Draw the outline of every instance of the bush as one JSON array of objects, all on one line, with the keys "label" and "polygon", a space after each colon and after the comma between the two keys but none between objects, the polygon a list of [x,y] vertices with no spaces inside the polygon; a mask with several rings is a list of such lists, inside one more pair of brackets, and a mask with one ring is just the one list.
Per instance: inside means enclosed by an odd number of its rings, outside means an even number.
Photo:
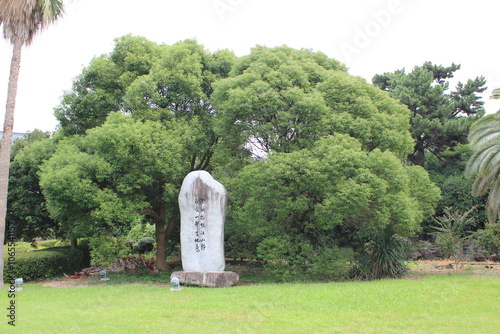
[{"label": "bush", "polygon": [[262,261],[266,276],[274,280],[283,281],[306,280],[325,281],[343,279],[348,277],[351,265],[350,264],[354,257],[354,252],[350,249],[343,249],[336,247],[315,249],[308,242],[296,240],[286,236],[281,237],[269,237],[263,240],[257,248],[259,257]]},{"label": "bush", "polygon": [[453,259],[455,263],[455,268],[458,269],[459,264],[465,257],[467,248],[473,240],[474,234],[471,229],[475,224],[475,218],[470,214],[477,208],[475,207],[464,213],[454,211],[450,208],[446,207],[444,210],[444,216],[436,217],[435,220],[436,226],[432,226],[436,231],[436,243],[442,255]]},{"label": "bush", "polygon": [[72,249],[68,247],[56,247],[22,253],[16,253],[16,261],[14,266],[11,268],[5,260],[4,266],[4,277],[9,280],[21,277],[26,281],[54,277],[66,273],[70,274],[81,269],[84,265],[84,255],[82,251],[78,249]]},{"label": "bush", "polygon": [[144,237],[139,240],[137,244],[134,248],[134,251],[138,253],[139,254],[145,254],[150,252],[154,249],[155,239],[150,237]]},{"label": "bush", "polygon": [[488,224],[485,229],[477,231],[477,240],[480,245],[484,248],[488,255],[500,254],[500,223],[493,224]]},{"label": "bush", "polygon": [[348,278],[351,267],[351,263],[354,258],[354,253],[352,249],[348,248],[339,248],[336,247],[332,248],[326,248],[316,251],[311,257],[309,266],[306,271],[307,276],[312,279],[319,280],[342,280]]},{"label": "bush", "polygon": [[287,236],[281,237],[269,237],[260,242],[257,248],[258,257],[262,260],[266,275],[273,279],[280,281],[290,281],[299,279],[301,275],[303,275],[306,264],[307,254],[312,253],[312,247],[302,242],[293,241]]},{"label": "bush", "polygon": [[129,248],[125,242],[113,237],[101,236],[99,237],[95,237],[90,239],[89,248],[90,246],[91,265],[96,266],[111,266],[115,263],[115,259],[126,256],[129,252]]},{"label": "bush", "polygon": [[397,235],[392,227],[388,226],[369,242],[365,244],[364,251],[358,257],[358,262],[351,273],[352,277],[359,279],[365,279],[394,278],[401,277],[408,269],[405,263],[405,256],[406,240]]}]

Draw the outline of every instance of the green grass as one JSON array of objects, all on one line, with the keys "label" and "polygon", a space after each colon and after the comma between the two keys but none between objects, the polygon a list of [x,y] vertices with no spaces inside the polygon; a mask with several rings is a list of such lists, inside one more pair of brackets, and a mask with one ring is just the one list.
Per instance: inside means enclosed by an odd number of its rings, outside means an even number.
[{"label": "green grass", "polygon": [[59,288],[44,287],[40,284],[25,284],[23,291],[16,295],[16,327],[8,326],[6,317],[8,304],[7,289],[0,290],[0,308],[6,314],[0,314],[0,333],[241,333],[497,333],[500,326],[500,279],[492,277],[477,277],[466,275],[436,275],[418,279],[383,280],[368,282],[355,282],[308,284],[268,284],[217,289],[184,287],[179,291],[170,291],[169,286],[96,284],[85,287]]}]

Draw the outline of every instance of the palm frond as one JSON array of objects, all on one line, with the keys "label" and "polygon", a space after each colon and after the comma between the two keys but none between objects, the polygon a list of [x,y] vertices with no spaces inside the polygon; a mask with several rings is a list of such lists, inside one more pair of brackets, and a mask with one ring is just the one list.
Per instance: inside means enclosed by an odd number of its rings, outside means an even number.
[{"label": "palm frond", "polygon": [[[472,195],[477,197],[482,196],[489,191],[488,199],[486,205],[487,217],[490,222],[495,222],[498,218],[498,214],[500,211],[500,111],[495,114],[485,116],[474,122],[470,129],[469,140],[472,153],[466,166],[466,174],[477,176],[472,188]],[[493,92],[497,94],[495,98],[500,98],[500,89],[497,89]]]},{"label": "palm frond", "polygon": [[27,45],[31,43],[35,34],[57,19],[63,12],[63,0],[0,0],[0,4],[1,22],[3,26],[3,31],[4,37],[12,42],[18,40]]}]

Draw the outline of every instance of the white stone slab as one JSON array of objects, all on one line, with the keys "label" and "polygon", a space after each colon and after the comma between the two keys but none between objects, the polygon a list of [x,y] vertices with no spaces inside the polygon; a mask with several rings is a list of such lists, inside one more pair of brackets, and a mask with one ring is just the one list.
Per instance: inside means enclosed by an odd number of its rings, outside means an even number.
[{"label": "white stone slab", "polygon": [[226,211],[227,197],[227,192],[223,185],[218,182],[207,171],[193,171],[186,176],[183,182],[179,195],[179,204],[181,215],[181,244],[182,266],[184,271],[193,272],[222,272],[225,268],[224,241],[224,223]]}]

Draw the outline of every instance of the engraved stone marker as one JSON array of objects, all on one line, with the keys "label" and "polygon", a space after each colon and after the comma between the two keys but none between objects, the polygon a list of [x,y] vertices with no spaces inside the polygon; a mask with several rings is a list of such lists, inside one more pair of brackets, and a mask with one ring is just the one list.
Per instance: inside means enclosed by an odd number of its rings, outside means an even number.
[{"label": "engraved stone marker", "polygon": [[223,185],[216,181],[207,171],[195,171],[188,174],[184,180],[179,195],[179,203],[181,214],[181,242],[182,264],[184,271],[206,272],[207,271],[224,271],[225,266],[224,245],[224,226],[227,198],[227,192]]},{"label": "engraved stone marker", "polygon": [[240,279],[237,273],[225,271],[224,236],[224,224],[227,200],[227,192],[223,185],[218,182],[207,171],[193,171],[186,176],[181,187],[178,199],[181,215],[181,251],[183,272],[173,272],[171,277],[178,277],[181,283],[186,284],[213,287],[233,286]]}]

